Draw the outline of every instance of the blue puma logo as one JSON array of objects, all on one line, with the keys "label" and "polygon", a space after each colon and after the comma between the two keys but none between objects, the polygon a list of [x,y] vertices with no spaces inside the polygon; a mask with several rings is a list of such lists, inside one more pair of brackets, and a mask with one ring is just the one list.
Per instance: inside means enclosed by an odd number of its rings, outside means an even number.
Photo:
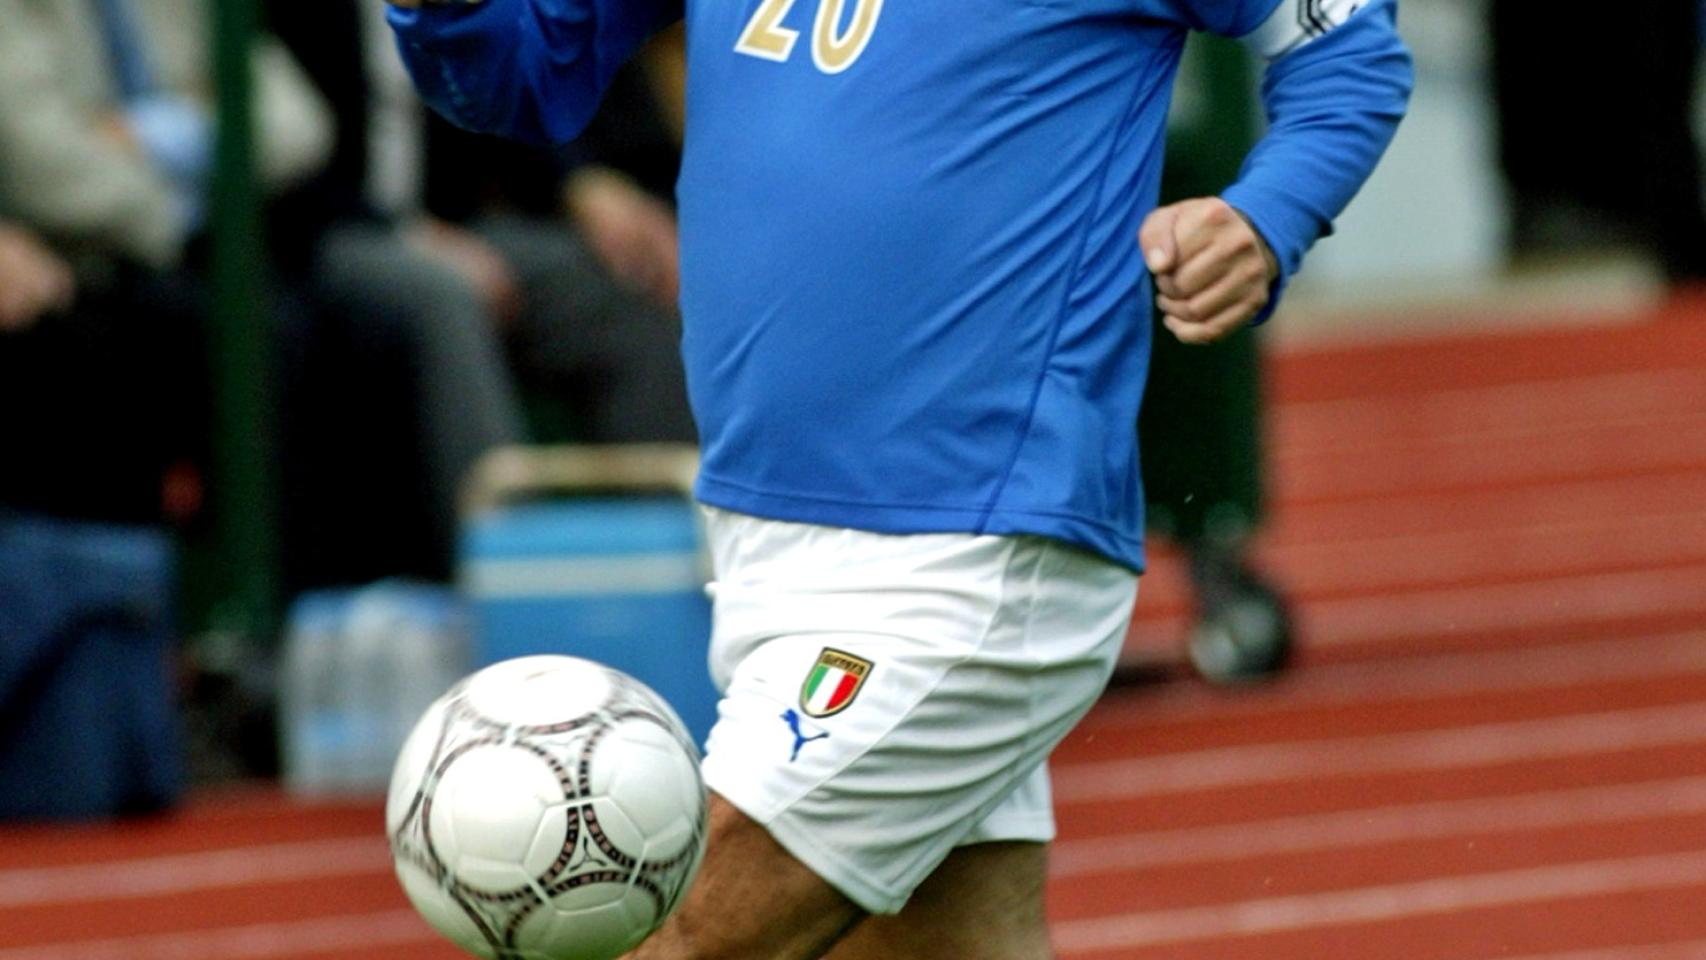
[{"label": "blue puma logo", "polygon": [[810,742],[829,737],[829,732],[821,732],[811,736],[806,736],[802,731],[802,720],[796,710],[789,708],[781,715],[781,719],[788,723],[794,735],[795,739],[790,758],[790,764],[796,760],[803,746]]}]

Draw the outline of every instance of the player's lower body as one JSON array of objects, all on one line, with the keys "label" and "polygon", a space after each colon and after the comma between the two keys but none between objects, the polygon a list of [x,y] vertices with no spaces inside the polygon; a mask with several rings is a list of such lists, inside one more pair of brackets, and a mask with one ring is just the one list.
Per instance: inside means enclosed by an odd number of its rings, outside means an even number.
[{"label": "player's lower body", "polygon": [[954,534],[888,535],[760,519],[711,509],[706,520],[716,569],[712,672],[725,694],[703,768],[714,797],[707,862],[680,913],[634,956],[648,960],[722,957],[763,960],[941,957],[1037,960],[1050,956],[1041,904],[1047,845],[1054,835],[1046,757],[1100,694],[1120,648],[1137,590],[1135,574],[1103,558],[1046,538]]}]

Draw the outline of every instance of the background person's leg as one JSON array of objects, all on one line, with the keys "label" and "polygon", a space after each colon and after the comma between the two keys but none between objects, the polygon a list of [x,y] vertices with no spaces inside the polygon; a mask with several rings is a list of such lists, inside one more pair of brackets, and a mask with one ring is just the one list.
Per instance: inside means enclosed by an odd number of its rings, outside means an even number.
[{"label": "background person's leg", "polygon": [[629,956],[629,960],[817,960],[852,926],[858,923],[864,912],[784,850],[764,828],[713,794],[707,856],[684,903],[664,927]]},{"label": "background person's leg", "polygon": [[688,406],[680,350],[680,322],[676,312],[620,285],[565,222],[505,216],[481,220],[476,230],[503,253],[521,280],[527,306],[508,332],[510,363],[533,413],[538,414],[541,401],[569,407],[568,420],[577,425],[573,439],[593,443],[696,442],[696,431]]},{"label": "background person's leg", "polygon": [[[1149,530],[1166,535],[1187,554],[1196,601],[1195,621],[1186,640],[1191,661],[1203,677],[1220,683],[1251,680],[1277,673],[1289,661],[1292,644],[1291,622],[1281,593],[1250,562],[1249,540],[1264,521],[1263,400],[1259,335],[1248,327],[1213,345],[1185,345],[1164,328],[1155,312],[1149,378],[1140,414],[1142,471]],[[1186,47],[1168,127],[1167,158],[1162,187],[1163,202],[1218,194],[1236,177],[1258,133],[1259,107],[1255,100],[1257,62],[1241,42],[1205,35],[1193,35]]]},{"label": "background person's leg", "polygon": [[524,438],[521,416],[497,332],[477,289],[413,247],[398,230],[358,224],[330,232],[320,250],[314,284],[321,308],[304,334],[312,342],[294,347],[300,369],[288,375],[292,471],[297,475],[289,494],[286,547],[292,587],[313,587],[402,575],[444,580],[452,575],[457,525],[457,496],[463,477],[485,451]]}]

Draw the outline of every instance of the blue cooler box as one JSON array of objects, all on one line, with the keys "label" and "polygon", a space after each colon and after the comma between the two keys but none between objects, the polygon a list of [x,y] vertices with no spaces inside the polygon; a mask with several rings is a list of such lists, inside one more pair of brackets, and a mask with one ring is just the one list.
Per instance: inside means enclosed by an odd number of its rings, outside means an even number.
[{"label": "blue cooler box", "polygon": [[474,656],[476,667],[523,655],[555,653],[579,656],[622,670],[651,686],[676,709],[701,748],[716,716],[717,695],[706,670],[712,611],[704,589],[708,572],[695,505],[681,494],[558,496],[482,509],[463,524],[459,581],[474,610]]}]

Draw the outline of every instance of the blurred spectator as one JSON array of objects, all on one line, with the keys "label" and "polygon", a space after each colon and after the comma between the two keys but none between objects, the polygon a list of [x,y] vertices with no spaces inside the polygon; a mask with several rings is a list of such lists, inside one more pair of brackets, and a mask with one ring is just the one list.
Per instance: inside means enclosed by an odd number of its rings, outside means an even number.
[{"label": "blurred spectator", "polygon": [[[6,451],[0,491],[0,818],[92,816],[156,809],[175,800],[183,782],[184,760],[175,697],[175,548],[165,525],[188,523],[200,506],[197,464],[208,443],[200,297],[193,253],[204,213],[212,147],[206,27],[201,0],[0,0],[0,213],[31,231],[0,230],[0,408],[0,447]],[[275,186],[311,171],[323,158],[330,136],[322,105],[276,44],[255,48],[260,167]]]},{"label": "blurred spectator", "polygon": [[[7,27],[0,35],[0,193],[15,215],[75,253],[160,267],[176,264],[203,221],[205,180],[212,160],[211,94],[206,23],[198,0],[0,0]],[[255,51],[260,168],[264,180],[276,187],[312,173],[324,160],[331,136],[323,106],[279,46],[261,43]]]},{"label": "blurred spectator", "polygon": [[574,438],[596,442],[694,441],[695,431],[687,405],[679,348],[677,227],[671,198],[679,162],[681,54],[677,36],[667,33],[615,77],[591,126],[574,144],[554,154],[456,130],[435,117],[429,127],[428,205],[445,219],[465,224],[501,249],[517,269],[530,302],[545,308],[528,310],[506,333],[512,369],[539,422],[540,407],[565,404],[573,422],[559,428]]},{"label": "blurred spectator", "polygon": [[409,86],[394,79],[384,65],[395,55],[378,42],[383,5],[334,0],[314,5],[272,5],[267,9],[278,33],[333,108],[335,144],[326,170],[273,210],[274,247],[311,292],[312,306],[286,334],[281,352],[285,401],[284,565],[287,594],[318,586],[360,583],[395,574],[444,580],[450,573],[458,483],[485,450],[523,437],[519,407],[495,336],[517,307],[516,281],[501,257],[480,240],[421,215],[422,116]]},{"label": "blurred spectator", "polygon": [[1649,249],[1673,282],[1706,281],[1706,209],[1702,205],[1699,146],[1693,134],[1695,95],[1702,37],[1700,0],[1651,0],[1616,7],[1571,0],[1546,5],[1542,14],[1526,3],[1488,3],[1493,42],[1495,91],[1500,125],[1500,161],[1512,191],[1512,252],[1519,260],[1633,245]]},{"label": "blurred spectator", "polygon": [[[524,156],[437,125],[416,98],[382,20],[382,5],[355,0],[268,7],[274,27],[335,109],[336,149],[327,171],[278,210],[276,244],[308,279],[321,307],[287,347],[287,589],[294,590],[402,574],[443,580],[451,570],[458,482],[482,451],[524,438],[523,399],[536,424],[566,410],[573,439],[608,442],[691,438],[674,330],[674,223],[669,210],[650,197],[632,204],[627,186],[579,188],[588,219],[603,220],[603,247],[634,285],[624,288],[559,216],[564,165],[540,154]],[[509,197],[531,191],[547,198],[543,204],[515,205]]]},{"label": "blurred spectator", "polygon": [[[74,292],[55,295],[70,309],[0,341],[0,391],[9,409],[39,411],[37,416],[7,417],[0,434],[10,465],[0,476],[0,502],[75,517],[145,522],[182,518],[198,506],[192,474],[180,469],[205,449],[205,382],[197,283],[184,257],[201,225],[212,147],[206,25],[199,0],[0,0],[0,204],[0,208],[48,242],[69,265]],[[255,49],[260,167],[274,185],[307,175],[323,160],[330,141],[324,107],[279,46],[262,44]]]}]

